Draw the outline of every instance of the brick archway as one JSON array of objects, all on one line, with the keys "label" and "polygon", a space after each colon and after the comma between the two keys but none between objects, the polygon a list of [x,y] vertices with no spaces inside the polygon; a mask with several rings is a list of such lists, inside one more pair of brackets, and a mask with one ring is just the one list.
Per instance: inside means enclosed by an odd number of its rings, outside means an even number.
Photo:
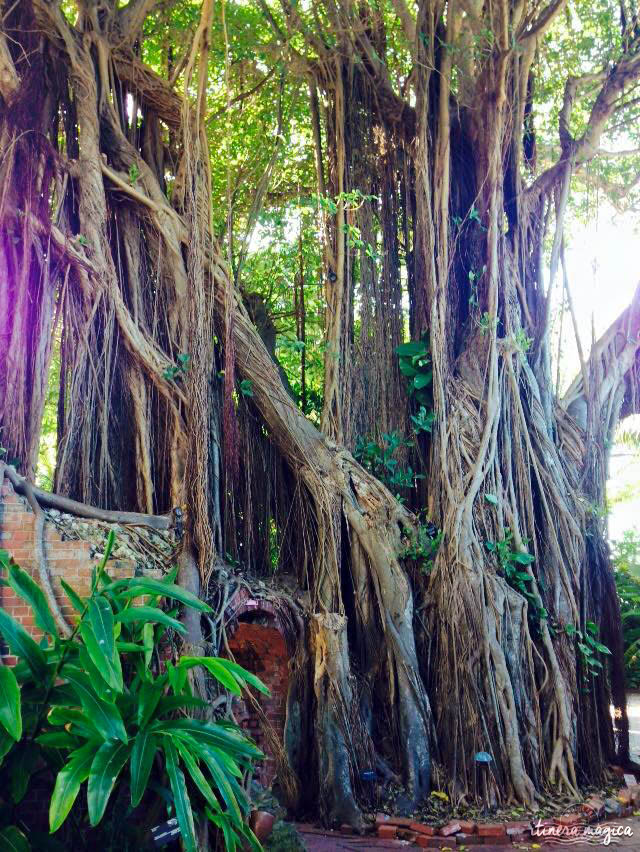
[{"label": "brick archway", "polygon": [[[260,678],[270,690],[271,696],[267,697],[252,691],[269,723],[282,743],[286,718],[287,695],[289,680],[289,654],[278,613],[270,602],[253,598],[243,589],[235,598],[227,611],[227,631],[229,648],[236,662]],[[233,711],[237,722],[255,741],[267,757],[257,768],[256,779],[266,788],[273,783],[277,768],[273,752],[264,734],[262,720],[249,700],[240,697],[234,698]]]}]

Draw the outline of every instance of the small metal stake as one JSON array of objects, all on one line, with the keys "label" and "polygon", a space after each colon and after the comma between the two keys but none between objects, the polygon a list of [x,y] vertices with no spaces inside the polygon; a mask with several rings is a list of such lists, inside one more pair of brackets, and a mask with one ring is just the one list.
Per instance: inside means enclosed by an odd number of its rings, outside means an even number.
[{"label": "small metal stake", "polygon": [[483,808],[481,813],[486,816],[489,812],[488,787],[488,777],[489,765],[493,759],[491,755],[487,752],[481,751],[475,754],[475,762],[477,767],[479,767],[483,785]]}]

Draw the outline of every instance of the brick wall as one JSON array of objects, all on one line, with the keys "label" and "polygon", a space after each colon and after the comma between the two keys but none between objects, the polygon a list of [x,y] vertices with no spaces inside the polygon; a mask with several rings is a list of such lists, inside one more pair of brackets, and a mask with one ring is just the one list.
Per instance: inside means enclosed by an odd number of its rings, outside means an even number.
[{"label": "brick wall", "polygon": [[[289,656],[282,633],[267,616],[253,622],[239,621],[235,630],[228,643],[236,662],[259,677],[271,691],[271,696],[267,697],[253,691],[259,701],[262,710],[281,743],[284,733],[288,679],[288,664]],[[276,766],[271,747],[265,737],[261,720],[250,701],[236,697],[233,706],[235,719],[256,742],[266,755],[266,759],[260,764],[256,778],[264,787],[269,787],[274,779]]]},{"label": "brick wall", "polygon": [[[82,595],[88,594],[92,568],[100,561],[91,555],[89,543],[81,540],[63,540],[54,526],[47,522],[45,526],[45,549],[49,570],[51,574],[55,593],[64,615],[71,618],[73,609],[61,589],[58,578],[62,578]],[[21,567],[29,573],[39,583],[38,571],[34,561],[35,544],[34,537],[35,517],[26,500],[15,493],[10,483],[6,480],[2,487],[0,505],[0,549],[6,550]],[[34,624],[31,608],[8,587],[2,586],[0,590],[0,605],[19,622],[36,638],[40,638],[41,634]],[[109,573],[116,578],[133,575],[135,568],[134,562],[126,560],[111,560],[108,567]],[[4,644],[0,648],[0,656],[5,664],[15,663]]]}]

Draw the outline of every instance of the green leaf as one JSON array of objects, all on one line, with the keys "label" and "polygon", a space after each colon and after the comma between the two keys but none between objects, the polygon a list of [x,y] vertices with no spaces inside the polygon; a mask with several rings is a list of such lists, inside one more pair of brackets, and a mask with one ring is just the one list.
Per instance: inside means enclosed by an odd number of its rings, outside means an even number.
[{"label": "green leaf", "polygon": [[423,341],[412,341],[401,344],[397,346],[395,351],[398,356],[409,356],[411,357],[424,355],[428,354],[428,349],[426,345]]},{"label": "green leaf", "polygon": [[204,747],[201,752],[202,759],[204,760],[217,788],[229,810],[238,820],[242,819],[240,809],[229,777],[226,770],[219,760],[213,749]]},{"label": "green leaf", "polygon": [[13,748],[16,744],[16,741],[7,733],[2,729],[0,729],[0,763],[1,765],[6,755],[11,752]]},{"label": "green leaf", "polygon": [[243,690],[234,675],[221,665],[218,659],[210,657],[185,657],[180,659],[178,666],[184,668],[191,668],[200,665],[207,669],[214,678],[233,694],[240,695]]},{"label": "green leaf", "polygon": [[167,583],[151,578],[142,578],[119,580],[105,587],[105,591],[113,592],[121,590],[121,594],[125,597],[136,597],[146,595],[157,595],[174,599],[201,612],[212,612],[211,607],[191,593],[174,584]]},{"label": "green leaf", "polygon": [[100,649],[108,661],[113,661],[117,656],[115,648],[114,629],[114,618],[111,605],[105,597],[100,596],[90,599],[88,606],[88,614],[89,620]]},{"label": "green leaf", "polygon": [[187,791],[184,775],[178,765],[178,757],[174,745],[168,737],[163,737],[163,747],[166,758],[166,766],[173,794],[176,814],[181,831],[181,839],[186,852],[197,852],[197,847],[194,823],[190,800]]},{"label": "green leaf", "polygon": [[4,637],[12,653],[26,662],[31,670],[37,682],[41,682],[45,680],[47,672],[47,664],[44,652],[21,625],[0,608],[0,632]]},{"label": "green leaf", "polygon": [[131,779],[131,805],[135,808],[140,802],[146,790],[153,762],[158,746],[157,738],[149,731],[143,730],[137,734],[133,746],[130,765]]},{"label": "green leaf", "polygon": [[119,656],[117,653],[113,656],[109,657],[100,644],[98,639],[91,624],[83,621],[80,627],[80,632],[86,650],[94,665],[99,671],[105,682],[112,688],[121,694],[123,688],[122,670]]},{"label": "green leaf", "polygon": [[186,768],[205,799],[208,803],[214,807],[217,805],[217,800],[213,791],[209,783],[198,766],[197,760],[192,753],[188,745],[184,742],[177,740],[175,746],[179,753]]},{"label": "green leaf", "polygon": [[413,378],[413,385],[416,390],[420,390],[431,384],[432,380],[432,371],[425,373],[421,373]]},{"label": "green leaf", "polygon": [[108,702],[113,703],[119,693],[105,680],[105,666],[98,668],[93,661],[87,649],[86,645],[81,645],[79,649],[79,657],[78,664],[81,669],[87,674],[99,697]]},{"label": "green leaf", "polygon": [[412,378],[418,374],[418,370],[414,367],[409,359],[401,358],[399,361],[398,366],[401,373],[407,377]]},{"label": "green leaf", "polygon": [[195,719],[183,718],[182,719],[157,721],[153,725],[153,730],[159,733],[182,737],[186,736],[193,737],[204,743],[225,750],[229,755],[254,759],[261,759],[265,756],[256,745],[241,733],[239,729],[224,727],[218,723],[205,723]]},{"label": "green leaf", "polygon": [[72,587],[61,578],[60,579],[60,583],[71,603],[75,610],[81,614],[84,612],[86,604],[78,594],[74,591]]},{"label": "green leaf", "polygon": [[8,580],[13,591],[29,604],[34,613],[37,626],[44,632],[56,637],[58,636],[57,626],[47,603],[44,593],[27,572],[26,572],[13,562],[8,569]]},{"label": "green leaf", "polygon": [[11,753],[10,764],[10,791],[14,803],[20,803],[27,791],[31,777],[41,764],[41,750],[37,745],[29,741],[20,742],[15,751]]},{"label": "green leaf", "polygon": [[36,742],[43,746],[48,748],[75,749],[78,745],[76,737],[66,731],[50,731],[36,737]]},{"label": "green leaf", "polygon": [[610,655],[611,653],[610,649],[606,646],[598,641],[592,640],[593,647],[600,652],[604,654]]},{"label": "green leaf", "polygon": [[22,722],[20,690],[13,670],[7,666],[0,666],[0,723],[15,740],[20,740],[22,733]]},{"label": "green leaf", "polygon": [[260,692],[266,696],[270,696],[270,691],[266,685],[255,675],[248,671],[238,664],[230,660],[220,658],[216,658],[221,665],[232,673],[238,679],[245,682],[254,687]]},{"label": "green leaf", "polygon": [[517,553],[513,555],[513,561],[523,565],[530,565],[535,561],[535,557],[533,555],[526,553]]},{"label": "green leaf", "polygon": [[50,832],[53,833],[58,830],[65,820],[79,792],[81,784],[88,778],[90,770],[96,751],[96,742],[90,742],[71,754],[68,762],[58,774],[50,803],[49,814]]},{"label": "green leaf", "polygon": [[87,793],[88,809],[91,826],[96,826],[102,818],[112,791],[118,776],[129,756],[131,749],[130,745],[115,741],[110,741],[103,744],[95,755],[90,770]]},{"label": "green leaf", "polygon": [[485,493],[484,497],[487,502],[493,505],[497,505],[498,503],[498,499],[494,494],[486,493]]},{"label": "green leaf", "polygon": [[137,721],[140,728],[144,728],[152,717],[159,702],[163,694],[164,685],[155,682],[145,682],[141,687],[139,692],[137,712]]},{"label": "green leaf", "polygon": [[14,825],[3,828],[0,832],[0,848],[5,852],[30,852],[31,846],[25,835]]},{"label": "green leaf", "polygon": [[65,666],[60,675],[67,679],[75,691],[86,714],[91,722],[106,739],[118,739],[126,744],[128,740],[126,731],[120,714],[116,706],[99,698],[90,680],[83,672],[71,666]]},{"label": "green leaf", "polygon": [[147,606],[133,606],[125,609],[120,612],[115,614],[114,618],[116,622],[129,623],[144,622],[161,623],[181,633],[185,633],[186,629],[183,624],[160,609],[155,607]]}]

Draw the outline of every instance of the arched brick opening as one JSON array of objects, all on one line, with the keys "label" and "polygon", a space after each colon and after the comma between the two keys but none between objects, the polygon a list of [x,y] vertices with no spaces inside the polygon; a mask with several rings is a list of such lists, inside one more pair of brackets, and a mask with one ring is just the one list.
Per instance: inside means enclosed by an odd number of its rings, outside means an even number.
[{"label": "arched brick opening", "polygon": [[[252,690],[269,724],[276,732],[279,742],[283,743],[289,678],[289,654],[278,616],[270,602],[252,599],[243,594],[231,607],[230,620],[227,627],[229,648],[236,662],[260,678],[271,691],[270,698]],[[277,768],[273,752],[263,729],[263,722],[250,700],[239,697],[234,699],[233,708],[236,721],[256,742],[266,756],[257,769],[256,780],[266,788],[273,783]]]}]

